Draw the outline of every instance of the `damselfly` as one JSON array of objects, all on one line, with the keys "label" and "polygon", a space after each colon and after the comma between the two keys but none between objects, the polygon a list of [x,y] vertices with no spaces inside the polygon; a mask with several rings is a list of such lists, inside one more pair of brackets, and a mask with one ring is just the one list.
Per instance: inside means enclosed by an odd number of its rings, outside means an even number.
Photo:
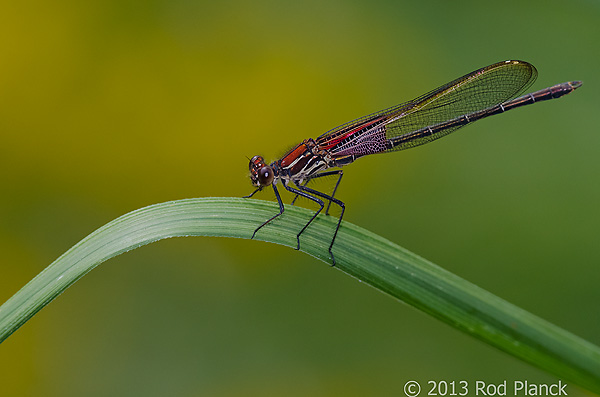
[{"label": "damselfly", "polygon": [[[276,184],[281,181],[284,188],[295,195],[304,197],[318,204],[319,208],[297,234],[297,249],[300,249],[300,236],[323,209],[325,200],[329,202],[326,215],[332,202],[342,208],[329,247],[329,253],[334,266],[335,260],[332,250],[345,210],[345,204],[334,196],[343,175],[342,169],[328,170],[348,165],[364,155],[407,149],[433,141],[477,120],[522,106],[563,96],[582,86],[580,81],[567,82],[515,98],[533,83],[537,75],[535,67],[527,62],[512,60],[497,63],[477,70],[440,87],[416,99],[366,116],[342,125],[314,139],[307,139],[296,146],[280,159],[268,165],[261,156],[254,156],[249,162],[250,178],[257,190],[245,197],[250,197],[267,186],[272,186],[279,206],[279,212],[256,228],[251,238],[263,227],[283,213],[285,209]],[[306,186],[311,180],[332,175],[338,176],[332,194],[324,193]]]}]

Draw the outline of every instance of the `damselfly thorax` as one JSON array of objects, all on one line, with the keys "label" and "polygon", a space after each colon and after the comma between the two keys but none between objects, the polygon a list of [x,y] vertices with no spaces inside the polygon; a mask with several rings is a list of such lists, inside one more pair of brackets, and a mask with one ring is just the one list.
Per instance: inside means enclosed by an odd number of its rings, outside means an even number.
[{"label": "damselfly thorax", "polygon": [[[317,203],[320,207],[297,235],[297,248],[300,249],[300,236],[324,208],[324,200],[328,202],[327,215],[332,202],[340,207],[341,212],[329,246],[329,253],[334,266],[335,260],[332,250],[345,209],[345,203],[334,197],[343,174],[340,168],[353,162],[361,156],[411,148],[433,141],[477,120],[522,106],[563,96],[582,86],[580,81],[567,82],[518,97],[534,81],[538,73],[533,65],[522,61],[504,61],[482,68],[444,85],[416,99],[346,123],[314,139],[307,139],[293,148],[281,158],[267,165],[262,156],[254,156],[250,161],[250,178],[256,189],[248,198],[265,187],[272,186],[281,211],[262,224],[253,232],[252,239],[260,229],[284,212],[284,206],[276,186],[280,181],[285,189],[295,194],[309,199]],[[306,186],[312,179],[334,175],[338,178],[331,195]]]},{"label": "damselfly thorax", "polygon": [[254,156],[250,161],[250,166],[251,180],[254,186],[260,189],[280,181],[286,186],[291,182],[297,183],[301,184],[312,176],[333,166],[330,161],[325,160],[325,156],[315,153],[316,145],[312,139],[308,139],[295,147],[280,159],[268,165],[264,161],[263,156]]}]

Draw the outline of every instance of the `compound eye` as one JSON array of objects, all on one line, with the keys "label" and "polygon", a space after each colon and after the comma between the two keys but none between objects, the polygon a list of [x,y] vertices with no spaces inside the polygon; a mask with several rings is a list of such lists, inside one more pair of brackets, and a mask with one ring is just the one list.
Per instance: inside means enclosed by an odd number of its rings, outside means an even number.
[{"label": "compound eye", "polygon": [[271,185],[274,179],[274,174],[272,168],[269,166],[265,166],[260,169],[258,177],[261,186],[266,186]]},{"label": "compound eye", "polygon": [[264,158],[263,160],[262,156],[257,155],[252,158],[249,163],[249,168],[251,171],[259,167],[264,163]]}]

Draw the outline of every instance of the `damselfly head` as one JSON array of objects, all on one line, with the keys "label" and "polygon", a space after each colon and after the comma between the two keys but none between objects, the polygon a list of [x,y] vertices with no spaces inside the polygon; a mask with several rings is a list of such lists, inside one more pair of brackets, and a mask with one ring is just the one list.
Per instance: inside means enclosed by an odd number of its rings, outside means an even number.
[{"label": "damselfly head", "polygon": [[260,188],[271,185],[274,179],[274,172],[271,166],[265,164],[263,157],[258,155],[253,157],[250,161],[249,165],[250,173],[250,177],[253,185]]}]

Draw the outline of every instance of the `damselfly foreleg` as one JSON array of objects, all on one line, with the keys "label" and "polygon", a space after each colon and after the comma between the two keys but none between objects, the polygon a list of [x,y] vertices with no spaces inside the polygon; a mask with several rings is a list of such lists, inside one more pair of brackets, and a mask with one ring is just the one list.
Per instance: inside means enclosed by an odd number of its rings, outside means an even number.
[{"label": "damselfly foreleg", "polygon": [[246,196],[242,196],[242,198],[250,198],[256,193],[262,190],[259,188],[258,188],[255,190],[250,194]]},{"label": "damselfly foreleg", "polygon": [[[269,223],[276,218],[283,214],[284,210],[284,206],[275,184],[272,185],[279,207],[280,211],[280,212],[272,217],[256,228],[251,238],[252,239],[253,239],[258,231],[259,230],[264,226]],[[248,196],[245,196],[245,198],[250,197],[260,189],[257,189],[257,190]]]}]

